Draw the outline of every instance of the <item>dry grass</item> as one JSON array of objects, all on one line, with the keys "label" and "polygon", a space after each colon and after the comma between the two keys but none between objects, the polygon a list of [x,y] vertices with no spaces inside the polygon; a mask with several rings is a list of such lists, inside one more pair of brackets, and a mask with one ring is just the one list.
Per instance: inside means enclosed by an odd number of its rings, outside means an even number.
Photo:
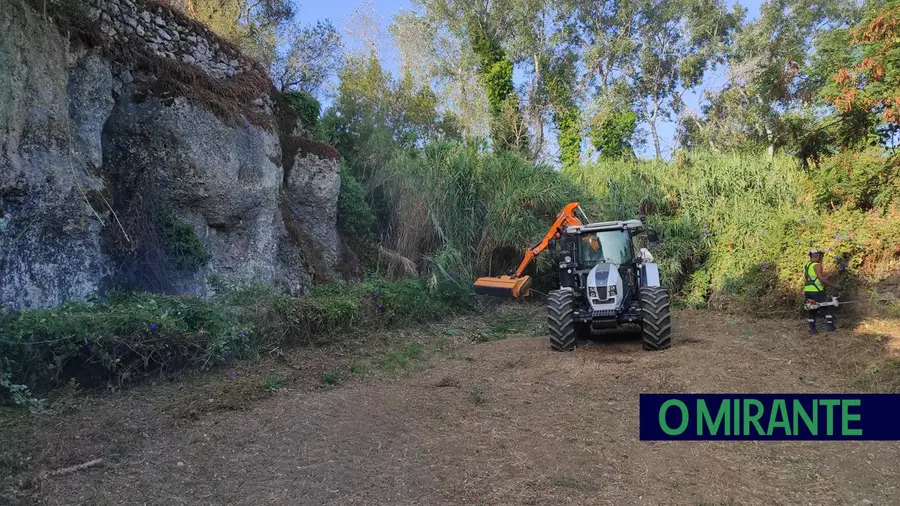
[{"label": "dry grass", "polygon": [[378,253],[378,266],[384,264],[387,276],[392,277],[402,277],[417,276],[418,272],[415,263],[410,259],[400,254],[381,245],[377,247]]},{"label": "dry grass", "polygon": [[136,88],[139,93],[147,93],[163,98],[175,96],[183,97],[195,104],[209,110],[222,120],[230,124],[237,124],[242,118],[259,127],[274,131],[277,125],[274,118],[253,103],[267,95],[277,95],[266,73],[247,72],[226,78],[218,79],[211,76],[196,66],[170,59],[147,54],[140,47],[133,50],[130,54],[124,54],[124,49],[116,49],[121,53],[115,56],[118,60],[133,63],[135,69],[139,71],[136,75]]}]

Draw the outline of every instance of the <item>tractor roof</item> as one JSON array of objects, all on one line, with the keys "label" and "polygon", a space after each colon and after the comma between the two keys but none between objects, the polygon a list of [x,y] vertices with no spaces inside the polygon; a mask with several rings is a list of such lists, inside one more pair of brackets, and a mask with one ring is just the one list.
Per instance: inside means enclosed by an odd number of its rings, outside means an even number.
[{"label": "tractor roof", "polygon": [[567,232],[573,234],[577,234],[601,231],[614,230],[623,230],[628,229],[634,232],[640,232],[644,230],[644,225],[642,221],[635,219],[631,220],[621,221],[611,221],[585,224],[580,226],[571,226],[567,228]]}]

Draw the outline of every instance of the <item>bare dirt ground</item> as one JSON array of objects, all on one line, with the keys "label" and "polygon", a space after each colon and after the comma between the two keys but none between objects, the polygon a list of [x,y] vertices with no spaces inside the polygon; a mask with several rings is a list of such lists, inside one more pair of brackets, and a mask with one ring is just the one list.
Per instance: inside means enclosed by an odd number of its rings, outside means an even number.
[{"label": "bare dirt ground", "polygon": [[[573,354],[551,353],[543,334],[543,311],[539,305],[508,305],[484,315],[465,317],[401,332],[379,333],[323,348],[276,352],[258,362],[113,394],[70,396],[67,412],[52,415],[0,414],[0,502],[31,504],[367,504],[599,504],[622,505],[780,504],[825,505],[900,504],[900,442],[642,442],[638,440],[638,395],[643,392],[798,392],[897,391],[895,362],[885,361],[900,342],[896,321],[866,320],[833,334],[806,336],[804,319],[760,320],[712,312],[680,311],[675,317],[677,337],[672,350],[650,354],[633,338],[618,334],[583,343]],[[62,476],[41,477],[41,473],[102,457],[101,465]]]}]

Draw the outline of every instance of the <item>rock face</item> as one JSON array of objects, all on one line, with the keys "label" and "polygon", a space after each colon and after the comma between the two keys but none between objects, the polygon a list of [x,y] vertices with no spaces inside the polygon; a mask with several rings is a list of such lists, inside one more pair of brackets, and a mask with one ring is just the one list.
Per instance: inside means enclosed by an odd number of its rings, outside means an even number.
[{"label": "rock face", "polygon": [[292,214],[298,222],[308,224],[308,232],[314,241],[321,245],[320,251],[327,268],[331,268],[338,262],[338,241],[336,225],[337,217],[337,201],[340,190],[340,180],[339,165],[335,159],[321,158],[314,154],[301,152],[296,155],[292,170],[289,171],[286,183],[286,193]]},{"label": "rock face", "polygon": [[[76,140],[98,135],[91,116],[109,105],[107,98],[84,89],[80,84],[92,74],[102,80],[108,78],[108,71],[87,60],[70,68],[65,58],[65,40],[54,30],[48,30],[29,7],[14,2],[0,10],[0,107],[0,300],[12,308],[50,305],[89,295],[97,290],[106,268],[98,239],[107,214],[100,208],[91,208],[103,182],[89,170],[89,160],[97,158],[97,150],[76,148]],[[84,114],[72,119],[69,114],[70,87],[73,106],[84,105]]]},{"label": "rock face", "polygon": [[81,4],[81,15],[88,21],[96,22],[100,34],[115,43],[130,43],[137,42],[143,45],[155,56],[188,63],[216,78],[229,77],[254,71],[252,62],[228,45],[216,39],[210,31],[164,7],[139,0],[78,0]]},{"label": "rock face", "polygon": [[[249,282],[273,284],[293,293],[304,292],[312,282],[325,280],[339,259],[335,204],[341,183],[335,158],[281,147],[293,137],[277,131],[277,110],[267,91],[246,103],[218,104],[194,100],[183,85],[171,86],[171,76],[155,75],[152,58],[169,59],[170,55],[154,56],[147,47],[142,66],[87,43],[71,43],[24,0],[11,0],[0,13],[0,121],[0,301],[13,310],[50,306],[120,287],[208,295],[218,279],[235,285]],[[177,42],[191,37],[227,56],[231,71],[218,73],[201,62],[195,67],[215,82],[246,78],[258,70],[239,55],[227,53],[223,42],[158,4],[136,0],[90,0],[99,33],[149,34],[156,26]],[[242,115],[225,115],[222,111],[243,111]],[[166,87],[157,86],[161,77],[168,79]]]},{"label": "rock face", "polygon": [[[249,124],[233,127],[224,124],[210,112],[191,105],[184,98],[177,98],[166,104],[153,96],[140,103],[120,100],[107,120],[102,137],[104,174],[110,182],[115,207],[136,234],[145,234],[130,238],[141,258],[154,253],[150,248],[170,242],[172,220],[192,226],[208,257],[194,262],[199,269],[182,269],[181,257],[194,254],[190,251],[170,251],[157,257],[154,262],[134,262],[122,273],[135,287],[178,292],[204,293],[204,279],[214,273],[231,282],[250,280],[273,284],[278,243],[285,235],[277,205],[282,176],[279,140],[275,134]],[[144,226],[132,222],[132,218],[144,218]]]}]

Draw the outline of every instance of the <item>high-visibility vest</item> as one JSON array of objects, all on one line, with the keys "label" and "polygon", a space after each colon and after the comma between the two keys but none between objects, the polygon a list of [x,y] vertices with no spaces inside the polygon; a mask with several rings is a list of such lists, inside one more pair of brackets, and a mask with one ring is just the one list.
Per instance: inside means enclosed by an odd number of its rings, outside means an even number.
[{"label": "high-visibility vest", "polygon": [[815,272],[815,266],[819,262],[811,262],[806,265],[804,292],[820,292],[824,291],[824,286],[818,277]]}]

